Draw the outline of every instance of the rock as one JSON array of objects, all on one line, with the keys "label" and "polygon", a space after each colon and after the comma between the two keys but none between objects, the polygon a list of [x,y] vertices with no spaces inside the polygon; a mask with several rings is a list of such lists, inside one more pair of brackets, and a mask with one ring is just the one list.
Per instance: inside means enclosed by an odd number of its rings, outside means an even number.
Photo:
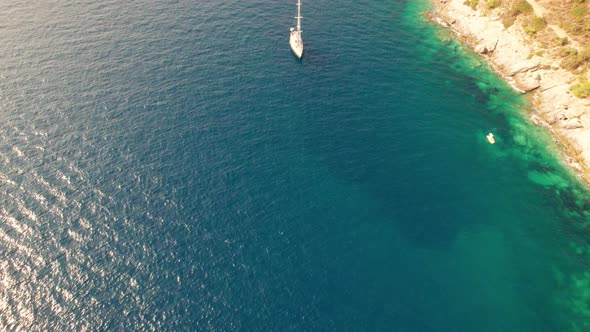
[{"label": "rock", "polygon": [[528,93],[539,88],[540,86],[539,82],[537,81],[533,81],[535,82],[528,82],[523,85],[523,89],[522,90],[526,93]]},{"label": "rock", "polygon": [[528,72],[532,70],[537,70],[540,68],[540,64],[539,63],[529,64],[531,63],[526,63],[522,65],[516,67],[517,69],[509,73],[509,76],[513,76],[520,73],[524,73]]},{"label": "rock", "polygon": [[449,24],[442,18],[438,16],[434,16],[433,18],[432,16],[432,20],[436,23],[440,25],[445,27],[449,27]]},{"label": "rock", "polygon": [[574,129],[583,128],[583,126],[579,118],[574,118],[572,119],[565,120],[562,126],[565,129]]},{"label": "rock", "polygon": [[557,115],[555,115],[547,117],[547,122],[549,125],[553,125],[554,124],[559,120]]},{"label": "rock", "polygon": [[[543,125],[550,123],[553,132],[568,152],[576,157],[575,161],[580,163],[575,167],[584,169],[584,178],[590,185],[590,106],[587,100],[576,99],[571,92],[571,85],[578,81],[579,76],[561,68],[559,64],[561,60],[560,56],[549,52],[541,56],[534,56],[539,45],[531,40],[522,27],[523,23],[520,19],[507,29],[493,12],[490,16],[481,16],[481,9],[475,15],[472,9],[464,4],[465,0],[432,0],[441,12],[447,14],[446,22],[456,21],[450,29],[459,40],[470,45],[477,45],[474,51],[486,58],[490,58],[490,63],[510,85],[523,92],[535,90],[531,95],[535,101],[535,108],[541,120],[536,120],[535,114],[531,115],[532,122]],[[522,145],[529,144],[527,136],[514,136],[515,144]],[[497,39],[502,42],[495,45]],[[539,87],[536,83],[542,83]]]},{"label": "rock", "polygon": [[492,49],[491,48],[489,52],[492,53],[495,51],[499,42],[499,39],[497,39]]},{"label": "rock", "polygon": [[475,52],[482,54],[488,54],[489,52],[488,48],[483,44],[478,44],[474,49]]},{"label": "rock", "polygon": [[490,54],[494,52],[497,47],[499,40],[496,40],[492,47],[488,46],[488,44],[484,42],[481,43],[474,47],[474,51],[481,54]]},{"label": "rock", "polygon": [[528,142],[526,136],[522,135],[517,135],[513,137],[515,138],[514,139],[515,143],[521,146],[526,146]]},{"label": "rock", "polygon": [[534,76],[530,74],[526,74],[521,73],[514,75],[514,78],[520,88],[521,93],[527,93],[537,89],[540,87],[540,82],[533,77]]}]

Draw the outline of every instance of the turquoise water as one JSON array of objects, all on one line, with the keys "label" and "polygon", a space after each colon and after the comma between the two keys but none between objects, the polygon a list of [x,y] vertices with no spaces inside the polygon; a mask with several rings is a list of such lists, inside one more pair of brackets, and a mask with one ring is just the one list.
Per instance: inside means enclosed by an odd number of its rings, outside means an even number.
[{"label": "turquoise water", "polygon": [[[5,1],[0,8],[7,15],[0,31],[0,120],[0,330],[276,331],[294,330],[359,331],[588,331],[590,308],[589,192],[560,161],[558,149],[547,134],[527,121],[528,104],[490,71],[482,61],[455,42],[445,30],[430,25],[422,16],[426,3],[370,0],[345,5],[322,0],[303,4],[305,53],[302,63],[296,60],[288,48],[288,27],[294,23],[295,3],[255,1],[217,1],[55,2],[50,5]],[[484,135],[493,131],[498,143],[489,145]]]}]

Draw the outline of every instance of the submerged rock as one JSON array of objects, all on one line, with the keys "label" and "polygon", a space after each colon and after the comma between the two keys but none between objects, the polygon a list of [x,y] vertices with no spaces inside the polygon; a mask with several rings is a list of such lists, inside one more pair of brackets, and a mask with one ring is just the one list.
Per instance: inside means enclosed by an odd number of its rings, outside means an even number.
[{"label": "submerged rock", "polygon": [[516,144],[522,146],[526,146],[528,143],[527,137],[523,135],[515,135],[513,139]]},{"label": "submerged rock", "polygon": [[568,182],[564,179],[558,175],[552,172],[547,172],[531,171],[526,175],[531,181],[540,185],[546,188],[550,187],[554,187],[558,189],[563,189],[568,187]]}]

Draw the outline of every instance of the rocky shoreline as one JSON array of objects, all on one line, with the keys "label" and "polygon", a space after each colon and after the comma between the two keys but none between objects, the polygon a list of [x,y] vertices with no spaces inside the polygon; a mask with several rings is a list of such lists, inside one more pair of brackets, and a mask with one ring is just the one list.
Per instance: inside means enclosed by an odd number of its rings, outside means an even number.
[{"label": "rocky shoreline", "polygon": [[[481,9],[475,10],[465,4],[463,0],[431,0],[436,10],[428,16],[435,23],[447,27],[456,35],[458,39],[486,58],[490,65],[516,90],[529,96],[534,108],[531,113],[531,120],[538,125],[546,127],[563,149],[566,161],[581,177],[586,183],[590,184],[590,112],[589,101],[578,98],[571,93],[571,85],[577,82],[578,77],[559,66],[560,60],[551,56],[538,54],[538,48],[534,40],[529,37],[521,26],[517,24],[505,28],[498,14],[491,11],[484,13]],[[531,0],[527,0],[539,16],[543,15],[543,8]],[[564,34],[558,27],[546,27],[553,30],[557,36]]]}]

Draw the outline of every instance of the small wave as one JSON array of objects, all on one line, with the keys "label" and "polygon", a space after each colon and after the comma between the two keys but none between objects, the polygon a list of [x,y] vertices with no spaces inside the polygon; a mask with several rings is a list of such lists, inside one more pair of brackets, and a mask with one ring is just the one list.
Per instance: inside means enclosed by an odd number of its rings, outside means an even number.
[{"label": "small wave", "polygon": [[53,186],[37,173],[33,170],[32,175],[35,181],[36,181],[43,186],[45,190],[46,190],[52,195],[61,203],[65,206],[66,206],[67,199],[66,198],[66,194],[53,187]]},{"label": "small wave", "polygon": [[44,203],[46,202],[46,198],[43,196],[35,192],[31,192],[31,197],[32,197],[37,201],[40,203]]},{"label": "small wave", "polygon": [[82,218],[79,219],[79,223],[81,227],[85,229],[89,229],[91,226],[90,221],[89,223],[88,219],[82,217]]},{"label": "small wave", "polygon": [[0,183],[4,183],[9,184],[16,187],[17,186],[16,182],[11,179],[7,176],[2,174],[0,174]]},{"label": "small wave", "polygon": [[28,218],[33,221],[37,221],[38,219],[36,214],[31,210],[26,207],[25,206],[21,201],[18,201],[17,203],[19,210],[22,214]]},{"label": "small wave", "polygon": [[79,243],[81,243],[85,242],[84,240],[84,236],[72,230],[68,230],[68,235],[75,241]]},{"label": "small wave", "polygon": [[71,163],[70,162],[67,166],[69,170],[75,173],[83,180],[84,178],[84,173],[74,165]]},{"label": "small wave", "polygon": [[1,210],[0,215],[6,225],[21,235],[31,234],[32,233],[32,229],[27,225],[23,223],[20,223],[16,218],[11,215],[5,210]]},{"label": "small wave", "polygon": [[56,205],[54,205],[49,208],[49,212],[54,216],[62,220],[64,219],[64,214],[62,209]]},{"label": "small wave", "polygon": [[[19,236],[18,238],[13,237],[6,233],[4,229],[0,228],[0,241],[2,241],[4,246],[8,248],[8,250],[13,249],[16,251],[18,256],[27,257],[33,262],[35,267],[43,266],[45,259],[41,256],[35,253],[33,249],[21,243],[19,243],[19,239],[23,239],[23,236]],[[12,220],[5,216],[1,219],[8,220]],[[32,268],[31,266],[27,266],[28,270]],[[17,219],[11,216],[14,220]]]},{"label": "small wave", "polygon": [[56,171],[58,179],[62,180],[63,181],[71,188],[71,181],[69,177],[59,170]]},{"label": "small wave", "polygon": [[35,136],[48,137],[48,133],[45,131],[33,131],[33,135]]},{"label": "small wave", "polygon": [[5,165],[9,165],[10,163],[11,162],[9,157],[4,154],[0,152],[0,159],[3,159]]},{"label": "small wave", "polygon": [[17,156],[22,158],[23,156],[24,158],[24,154],[17,146],[13,146],[12,149],[15,152]]}]

